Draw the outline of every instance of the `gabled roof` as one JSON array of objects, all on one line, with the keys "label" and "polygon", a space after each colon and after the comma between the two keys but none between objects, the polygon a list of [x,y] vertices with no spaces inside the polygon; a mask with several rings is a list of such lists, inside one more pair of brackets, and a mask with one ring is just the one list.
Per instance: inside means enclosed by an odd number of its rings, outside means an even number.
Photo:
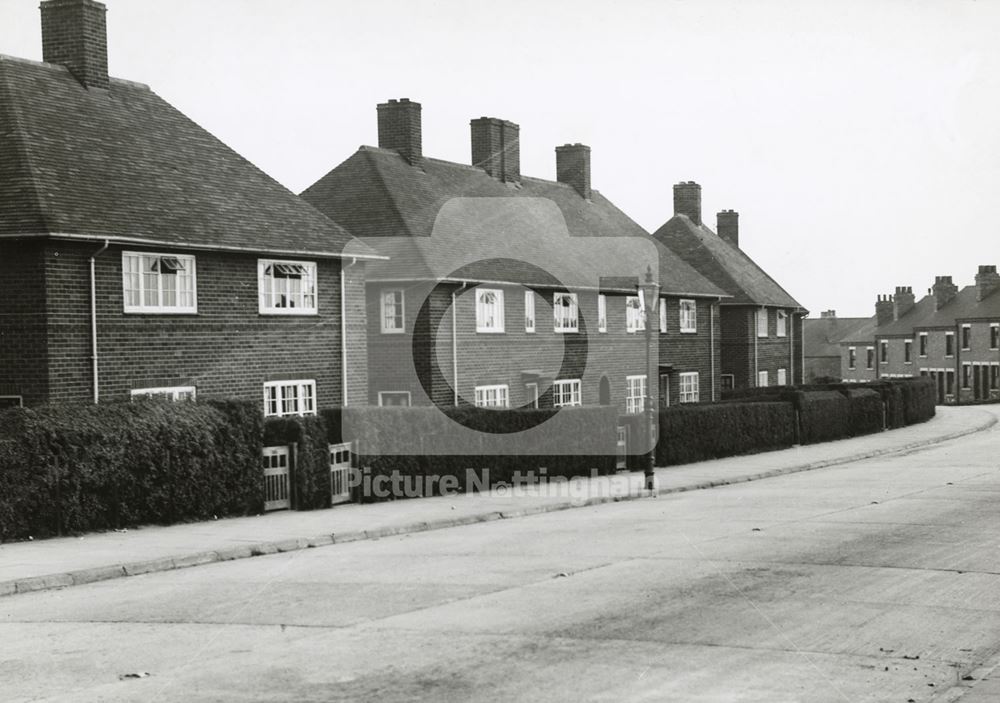
[{"label": "gabled roof", "polygon": [[840,346],[844,346],[850,344],[874,344],[875,337],[879,330],[877,322],[877,317],[873,315],[872,317],[868,318],[860,325],[843,336],[839,342]]},{"label": "gabled roof", "polygon": [[[977,290],[975,286],[967,286],[961,290],[947,303],[940,310],[934,311],[924,319],[914,323],[911,328],[950,328],[954,327],[958,318],[963,316],[976,306]],[[928,297],[933,299],[933,295]]]},{"label": "gabled roof", "polygon": [[826,356],[835,357],[840,355],[840,342],[853,334],[870,320],[866,318],[834,318],[805,319],[803,327],[803,341],[804,353],[806,357],[822,357]]},{"label": "gabled roof", "polygon": [[805,309],[744,252],[704,225],[697,225],[685,214],[676,214],[656,231],[653,236],[672,250],[732,297],[722,304],[758,305]]},{"label": "gabled roof", "polygon": [[931,295],[925,295],[905,314],[898,319],[877,328],[875,333],[877,337],[893,337],[912,336],[914,328],[925,326],[928,320],[935,316],[935,297]]},{"label": "gabled roof", "polygon": [[[978,301],[956,314],[956,321],[988,319],[994,321],[1000,320],[1000,289],[994,291],[981,301]],[[975,300],[975,294],[972,299]]]},{"label": "gabled roof", "polygon": [[421,156],[413,165],[393,150],[364,146],[300,195],[391,260],[368,267],[368,280],[467,280],[579,286],[598,285],[598,275],[636,277],[658,258],[663,293],[718,297],[726,294],[670,251],[657,245],[647,232],[595,190],[588,201],[567,184],[523,176],[519,186],[502,182],[476,167]]},{"label": "gabled roof", "polygon": [[0,56],[0,238],[45,237],[97,239],[174,247],[338,256],[351,237],[348,233],[175,109],[144,85],[112,78],[108,90],[84,88],[65,67]]}]

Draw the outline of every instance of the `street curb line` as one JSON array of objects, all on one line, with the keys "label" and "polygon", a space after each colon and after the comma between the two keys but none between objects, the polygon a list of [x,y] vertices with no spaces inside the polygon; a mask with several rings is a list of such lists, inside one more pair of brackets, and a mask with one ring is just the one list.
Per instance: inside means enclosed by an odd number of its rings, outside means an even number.
[{"label": "street curb line", "polygon": [[525,507],[401,525],[318,535],[310,538],[293,538],[250,545],[242,545],[180,556],[161,558],[18,579],[0,582],[0,597],[24,593],[49,590],[144,574],[155,573],[234,560],[320,547],[449,528],[499,520],[525,517],[559,511],[732,485],[829,467],[877,457],[902,453],[945,442],[989,429],[997,424],[998,417],[990,415],[989,420],[983,425],[935,438],[913,442],[897,447],[877,450],[801,465],[719,480],[702,482],[654,490],[644,489],[623,494]]}]

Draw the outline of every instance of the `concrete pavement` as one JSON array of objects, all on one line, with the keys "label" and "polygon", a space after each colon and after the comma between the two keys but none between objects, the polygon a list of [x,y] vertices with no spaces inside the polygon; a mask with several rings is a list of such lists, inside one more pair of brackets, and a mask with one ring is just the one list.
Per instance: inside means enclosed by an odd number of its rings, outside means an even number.
[{"label": "concrete pavement", "polygon": [[[0,544],[0,595],[11,595],[256,556],[529,515],[645,497],[641,474],[624,474],[484,493],[359,505],[350,504],[313,512],[280,512],[267,515],[161,527],[153,526],[119,532],[87,534],[82,537]],[[860,459],[913,450],[991,428],[998,420],[994,406],[938,408],[938,415],[927,423],[869,436],[752,455],[715,460],[656,470],[659,495],[721,486],[856,461]]]}]

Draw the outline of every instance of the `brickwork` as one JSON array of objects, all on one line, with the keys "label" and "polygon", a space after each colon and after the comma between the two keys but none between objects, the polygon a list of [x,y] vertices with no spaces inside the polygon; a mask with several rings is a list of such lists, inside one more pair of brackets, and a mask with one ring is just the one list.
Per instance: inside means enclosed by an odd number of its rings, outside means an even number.
[{"label": "brickwork", "polygon": [[802,361],[802,318],[787,311],[785,336],[779,337],[777,333],[777,308],[765,308],[768,319],[768,337],[758,337],[756,317],[759,306],[730,306],[722,305],[722,374],[732,374],[735,388],[757,387],[758,373],[764,371],[768,372],[768,385],[778,384],[779,370],[784,369],[786,384],[801,383],[803,378]]},{"label": "brickwork", "polygon": [[90,0],[48,0],[41,3],[43,58],[45,62],[66,66],[75,77],[86,86],[108,89],[109,85],[106,30],[106,9],[104,5]]},{"label": "brickwork", "polygon": [[48,376],[46,371],[49,353],[46,335],[44,248],[39,242],[9,243],[0,244],[0,297],[5,301],[0,313],[0,396],[22,396],[25,405],[36,404],[44,400],[48,392]]},{"label": "brickwork", "polygon": [[421,105],[404,98],[397,100],[393,99],[378,105],[378,142],[380,148],[395,150],[409,162],[413,163],[422,157],[422,140]]},{"label": "brickwork", "polygon": [[[151,387],[195,386],[199,398],[220,397],[262,400],[263,382],[275,380],[315,379],[317,408],[342,405],[340,303],[340,265],[338,261],[317,260],[318,314],[297,316],[261,315],[258,307],[257,256],[196,252],[197,314],[124,313],[121,247],[113,246],[98,257],[96,283],[100,391],[101,401],[128,399],[130,390]],[[91,399],[89,284],[89,255],[98,249],[96,245],[50,243],[45,250],[48,369],[50,393],[46,399],[58,402],[85,402]],[[349,271],[349,311],[355,321],[348,330],[349,383],[352,401],[363,402],[367,396],[363,312],[364,267],[358,264]]]},{"label": "brickwork", "polygon": [[[991,335],[990,328],[995,324],[1000,325],[1000,319],[960,322],[956,329],[956,370],[959,381],[957,390],[959,402],[978,402],[1000,399],[1000,349],[991,346]],[[968,347],[963,346],[963,326],[968,328]]]}]

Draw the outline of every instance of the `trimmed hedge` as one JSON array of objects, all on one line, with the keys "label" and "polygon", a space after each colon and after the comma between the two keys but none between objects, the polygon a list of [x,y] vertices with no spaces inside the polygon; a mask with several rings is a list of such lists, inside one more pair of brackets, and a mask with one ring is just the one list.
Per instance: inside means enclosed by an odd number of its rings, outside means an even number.
[{"label": "trimmed hedge", "polygon": [[883,430],[883,416],[884,412],[882,400],[880,394],[874,390],[865,388],[851,388],[844,392],[850,404],[850,436],[857,436],[879,432]]},{"label": "trimmed hedge", "polygon": [[758,402],[754,403],[723,403],[700,405],[680,405],[662,410],[659,415],[659,440],[656,452],[656,465],[661,466],[672,465],[792,446],[795,438],[795,411],[792,404],[784,402]]},{"label": "trimmed hedge", "polygon": [[805,444],[818,443],[851,436],[851,413],[850,402],[844,394],[836,391],[813,391],[811,392],[798,392],[796,405],[799,413],[800,429],[800,443]]},{"label": "trimmed hedge", "polygon": [[262,507],[263,483],[260,460],[262,421],[257,404],[232,402],[175,403],[153,400],[134,403],[9,409],[0,414],[0,534],[0,541],[123,527],[147,523],[165,523],[255,512]]}]

